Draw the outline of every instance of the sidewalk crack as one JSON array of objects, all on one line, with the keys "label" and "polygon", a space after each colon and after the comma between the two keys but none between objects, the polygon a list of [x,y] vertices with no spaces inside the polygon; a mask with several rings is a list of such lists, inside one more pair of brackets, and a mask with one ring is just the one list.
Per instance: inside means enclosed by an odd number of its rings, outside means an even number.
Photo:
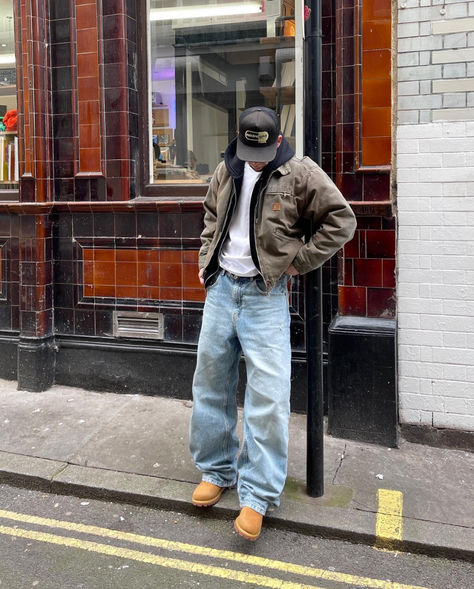
[{"label": "sidewalk crack", "polygon": [[345,444],[344,447],[344,449],[341,456],[339,460],[339,463],[336,470],[332,480],[332,484],[334,485],[338,474],[344,460],[346,456],[346,452],[347,444]]},{"label": "sidewalk crack", "polygon": [[65,471],[70,464],[71,463],[67,462],[63,464],[63,465],[58,471],[51,476],[51,482],[54,482],[55,479]]}]

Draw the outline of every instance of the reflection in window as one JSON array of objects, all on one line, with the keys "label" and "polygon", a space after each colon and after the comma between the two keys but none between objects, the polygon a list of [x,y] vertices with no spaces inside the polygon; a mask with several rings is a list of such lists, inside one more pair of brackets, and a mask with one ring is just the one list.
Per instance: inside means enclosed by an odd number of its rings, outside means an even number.
[{"label": "reflection in window", "polygon": [[150,159],[151,183],[206,183],[221,160],[228,142],[235,136],[240,113],[248,107],[262,105],[276,109],[281,118],[281,129],[291,145],[295,144],[295,37],[294,0],[227,0],[219,3],[203,0],[183,0],[179,6],[171,0],[150,0],[149,17]]},{"label": "reflection in window", "polygon": [[15,47],[13,13],[13,0],[0,2],[0,201],[17,196],[19,172],[18,165],[17,109],[16,78]]}]

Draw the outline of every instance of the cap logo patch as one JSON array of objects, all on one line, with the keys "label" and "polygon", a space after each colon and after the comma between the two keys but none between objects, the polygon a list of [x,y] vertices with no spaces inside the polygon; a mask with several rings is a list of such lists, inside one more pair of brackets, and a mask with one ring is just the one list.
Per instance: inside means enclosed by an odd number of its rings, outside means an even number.
[{"label": "cap logo patch", "polygon": [[245,137],[248,141],[257,142],[260,144],[266,144],[269,138],[269,133],[266,131],[258,131],[260,132],[255,131],[247,130],[244,135]]}]

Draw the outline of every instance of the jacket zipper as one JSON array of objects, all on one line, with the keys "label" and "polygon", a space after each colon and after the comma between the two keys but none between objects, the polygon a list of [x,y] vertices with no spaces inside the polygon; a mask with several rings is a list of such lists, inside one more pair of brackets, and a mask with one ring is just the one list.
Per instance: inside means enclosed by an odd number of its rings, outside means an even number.
[{"label": "jacket zipper", "polygon": [[[213,254],[212,259],[217,261],[217,269],[210,276],[206,277],[204,287],[205,285],[206,289],[209,282],[216,274],[219,270],[219,266],[218,262],[219,258],[227,233],[230,222],[235,208],[236,200],[236,195],[235,182],[232,178],[232,192],[229,198],[224,218],[224,223],[220,237]],[[211,263],[212,266],[212,260]]]},{"label": "jacket zipper", "polygon": [[251,255],[252,253],[252,258],[255,264],[263,278],[266,286],[267,284],[261,270],[261,266],[260,262],[255,238],[255,234],[256,224],[259,218],[259,209],[261,200],[261,196],[266,189],[275,171],[274,169],[269,175],[265,183],[258,192],[255,205],[253,219],[251,219],[250,232],[249,232]]}]

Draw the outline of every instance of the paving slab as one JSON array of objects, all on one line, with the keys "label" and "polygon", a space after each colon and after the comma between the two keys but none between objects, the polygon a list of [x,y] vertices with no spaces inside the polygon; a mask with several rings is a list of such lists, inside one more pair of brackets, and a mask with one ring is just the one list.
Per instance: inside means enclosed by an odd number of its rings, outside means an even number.
[{"label": "paving slab", "polygon": [[0,392],[0,449],[22,454],[58,460],[69,461],[91,437],[113,419],[115,414],[128,401],[124,395],[109,395],[105,401],[103,394],[87,392],[71,387],[66,388],[56,387],[42,393],[34,393],[16,390],[13,386],[7,387],[8,381],[1,381]]}]

